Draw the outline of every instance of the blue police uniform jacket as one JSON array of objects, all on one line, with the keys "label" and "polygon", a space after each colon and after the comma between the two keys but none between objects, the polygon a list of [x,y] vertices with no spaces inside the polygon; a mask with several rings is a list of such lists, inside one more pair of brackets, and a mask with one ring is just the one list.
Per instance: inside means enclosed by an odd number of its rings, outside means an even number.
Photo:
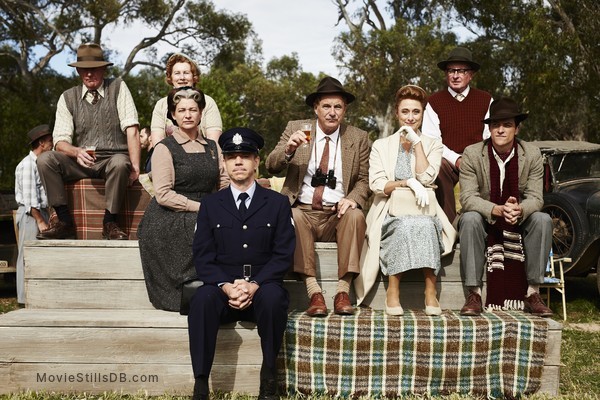
[{"label": "blue police uniform jacket", "polygon": [[257,184],[255,192],[245,216],[242,217],[236,205],[230,187],[203,197],[198,215],[196,231],[193,244],[194,263],[198,278],[206,284],[218,284],[244,278],[244,264],[251,265],[249,280],[254,281],[259,285],[269,282],[282,282],[287,271],[292,266],[296,240],[292,219],[291,208],[287,197]]}]

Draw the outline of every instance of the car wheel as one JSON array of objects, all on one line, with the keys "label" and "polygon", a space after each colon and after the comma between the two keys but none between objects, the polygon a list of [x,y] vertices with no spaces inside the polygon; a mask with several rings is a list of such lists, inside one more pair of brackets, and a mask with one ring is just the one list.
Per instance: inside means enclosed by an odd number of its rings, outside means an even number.
[{"label": "car wheel", "polygon": [[597,264],[596,271],[597,284],[599,295],[600,293],[600,259],[599,257]]},{"label": "car wheel", "polygon": [[542,211],[547,213],[551,216],[553,225],[553,251],[555,257],[570,257],[576,262],[576,256],[581,254],[589,231],[587,219],[584,212],[581,207],[568,198],[564,196],[554,193],[549,193],[544,196],[544,204]]}]

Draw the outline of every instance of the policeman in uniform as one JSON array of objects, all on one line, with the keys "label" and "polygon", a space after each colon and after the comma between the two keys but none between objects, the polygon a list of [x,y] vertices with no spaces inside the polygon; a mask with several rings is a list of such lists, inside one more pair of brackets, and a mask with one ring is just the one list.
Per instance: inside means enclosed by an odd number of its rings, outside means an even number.
[{"label": "policeman in uniform", "polygon": [[276,369],[276,359],[281,346],[288,315],[289,295],[283,284],[284,276],[292,264],[295,246],[295,236],[289,201],[285,196],[256,184],[255,176],[260,160],[258,153],[264,144],[264,138],[249,128],[233,128],[223,133],[219,139],[226,169],[231,181],[229,187],[203,198],[197,221],[197,228],[193,244],[194,263],[198,278],[204,282],[192,298],[188,319],[191,358],[195,378],[194,399],[208,399],[208,378],[212,367],[219,325],[238,321],[256,321],[260,338],[263,357],[260,379],[259,399],[278,399]]}]

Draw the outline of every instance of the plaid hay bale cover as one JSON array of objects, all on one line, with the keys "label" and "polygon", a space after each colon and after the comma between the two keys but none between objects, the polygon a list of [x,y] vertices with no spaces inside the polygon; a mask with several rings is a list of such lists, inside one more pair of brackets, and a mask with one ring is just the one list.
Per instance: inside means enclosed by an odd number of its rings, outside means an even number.
[{"label": "plaid hay bale cover", "polygon": [[452,393],[483,395],[493,397],[534,393],[540,386],[545,354],[548,324],[545,320],[519,312],[503,312],[485,313],[480,317],[464,317],[449,311],[438,317],[428,317],[421,311],[407,311],[403,317],[389,317],[382,311],[360,309],[356,315],[342,317],[332,314],[325,318],[311,318],[300,312],[291,312],[278,363],[281,387],[289,393],[313,393],[344,397],[365,396],[377,397],[382,396],[395,397],[408,394],[421,394],[440,395]]},{"label": "plaid hay bale cover", "polygon": [[[96,239],[102,239],[103,219],[106,206],[105,199],[105,181],[101,179],[83,179],[65,184],[68,205],[73,217],[77,235],[77,239],[89,240]],[[118,217],[118,224],[129,236],[129,240],[137,240],[137,227],[151,198],[139,182],[135,181],[133,185],[127,189],[123,207]]]}]

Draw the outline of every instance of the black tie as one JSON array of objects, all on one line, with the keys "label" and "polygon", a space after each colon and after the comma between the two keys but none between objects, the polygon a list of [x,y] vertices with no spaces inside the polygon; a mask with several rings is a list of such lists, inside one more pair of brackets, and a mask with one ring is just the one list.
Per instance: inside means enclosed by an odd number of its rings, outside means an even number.
[{"label": "black tie", "polygon": [[247,210],[246,203],[245,204],[246,199],[250,196],[247,193],[243,192],[239,194],[238,199],[239,201],[240,199],[239,211],[242,216],[244,216]]}]

